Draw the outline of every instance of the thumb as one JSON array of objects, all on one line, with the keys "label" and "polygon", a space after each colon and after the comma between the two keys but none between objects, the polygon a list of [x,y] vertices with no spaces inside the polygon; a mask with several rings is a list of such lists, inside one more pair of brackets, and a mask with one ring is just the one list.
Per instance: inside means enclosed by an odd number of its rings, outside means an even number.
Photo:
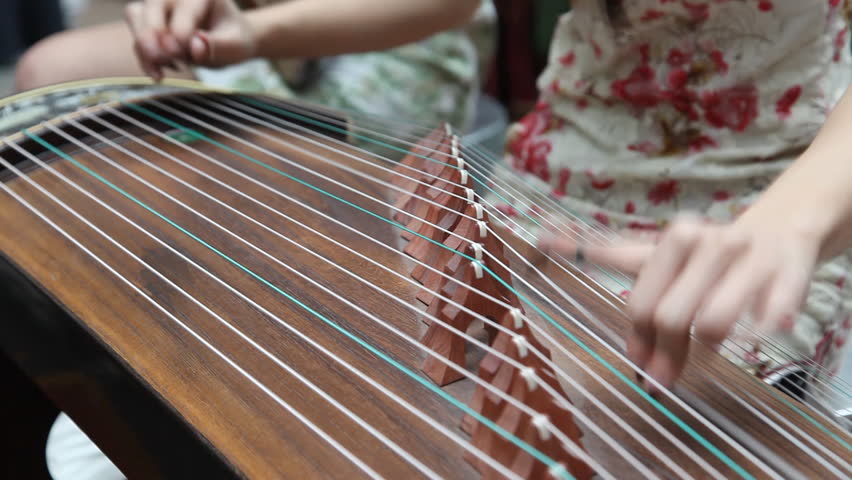
[{"label": "thumb", "polygon": [[609,245],[585,245],[574,239],[563,236],[547,236],[540,239],[539,246],[542,250],[555,252],[572,259],[577,256],[578,249],[582,250],[583,257],[592,263],[610,267],[621,271],[625,273],[638,274],[642,267],[650,257],[655,248],[653,241],[643,241],[639,240]]},{"label": "thumb", "polygon": [[190,54],[192,62],[199,65],[204,65],[210,63],[213,57],[213,54],[208,35],[204,32],[198,32],[193,35],[190,41]]},{"label": "thumb", "polygon": [[252,56],[254,47],[243,28],[235,23],[209,31],[200,31],[193,35],[190,46],[193,63],[213,67],[221,67],[245,61]]}]

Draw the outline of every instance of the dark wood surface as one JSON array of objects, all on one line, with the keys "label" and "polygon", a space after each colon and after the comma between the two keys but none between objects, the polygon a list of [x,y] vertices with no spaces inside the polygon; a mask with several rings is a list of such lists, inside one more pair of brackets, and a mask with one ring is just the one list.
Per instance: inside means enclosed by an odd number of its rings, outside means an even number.
[{"label": "dark wood surface", "polygon": [[[322,397],[226,327],[209,312],[218,315],[443,478],[474,478],[478,474],[465,462],[459,446],[344,365],[349,365],[459,437],[468,438],[457,428],[463,413],[419,382],[366,349],[353,335],[419,376],[424,352],[358,310],[369,312],[416,341],[426,329],[419,315],[406,306],[418,306],[416,287],[315,234],[128,138],[115,138],[119,144],[378,287],[380,291],[365,287],[347,274],[112,147],[89,139],[96,150],[332,292],[326,291],[98,158],[57,136],[44,136],[75,160],[244,267],[236,265],[69,162],[49,152],[41,152],[53,168],[252,301],[246,301],[174,253],[42,168],[29,168],[29,176],[204,306],[198,305],[24,181],[7,177],[6,184],[93,252],[99,258],[378,473],[389,478],[415,478],[419,472]],[[148,394],[170,409],[239,474],[251,478],[354,478],[364,473],[262,390],[169,317],[4,192],[0,197],[0,251],[70,314],[148,390]],[[244,140],[335,180],[324,179],[233,139],[177,119],[222,144],[282,171],[275,172],[201,138],[183,143],[184,148],[133,126],[127,128],[146,142],[404,276],[415,266],[402,254],[400,232],[381,220],[280,174],[289,174],[388,219],[393,212],[380,202],[393,199],[386,187],[323,162],[327,157],[380,179],[388,179],[387,172],[328,150],[329,140],[314,136],[292,136],[254,125],[278,141],[228,125],[220,127]],[[700,360],[691,363],[681,388],[727,418],[771,453],[767,458],[782,461],[809,479],[833,477],[805,455],[790,455],[790,443],[736,403],[713,383],[718,382],[737,392],[747,391],[759,400],[756,409],[773,409],[840,456],[848,457],[848,449],[825,431],[849,440],[831,425],[821,430],[796,413],[774,392],[708,351],[693,350]],[[736,473],[578,345],[564,337],[538,315],[533,315],[562,345],[725,476],[735,479]],[[546,297],[596,331],[600,329],[512,254],[511,265],[544,296],[518,286],[520,291],[630,380],[636,380],[627,366],[545,301]],[[707,474],[553,345],[549,345],[559,365],[596,397],[699,479]],[[547,275],[619,336],[629,324],[622,314],[554,265],[541,265]],[[565,389],[579,409],[660,474],[671,477],[642,442],[635,441],[603,414],[600,407],[563,382]],[[671,401],[663,398],[660,403],[757,479],[766,477],[739,448],[730,446]],[[617,478],[637,478],[625,460],[581,423],[586,447]],[[366,234],[362,237],[295,204],[270,189],[297,199]],[[463,403],[470,397],[473,383],[465,380],[445,388]],[[270,187],[266,189],[186,149],[202,153]],[[346,147],[335,147],[374,163],[372,158]],[[6,148],[0,155],[12,161],[20,156]],[[321,352],[316,344],[331,352],[340,362]],[[164,125],[150,119],[146,122],[164,131]],[[82,133],[66,126],[68,132],[82,139]],[[392,302],[381,290],[401,300]],[[38,145],[24,142],[34,152]]]},{"label": "dark wood surface", "polygon": [[122,470],[134,478],[152,479],[201,477],[215,479],[234,478],[233,468],[142,379],[93,334],[84,323],[72,317],[18,268],[4,259],[0,259],[0,302],[4,307],[0,348],[4,353],[2,410],[4,430],[1,465],[6,469],[2,478],[49,478],[45,462],[45,450],[48,433],[58,413],[57,405],[76,422]]}]

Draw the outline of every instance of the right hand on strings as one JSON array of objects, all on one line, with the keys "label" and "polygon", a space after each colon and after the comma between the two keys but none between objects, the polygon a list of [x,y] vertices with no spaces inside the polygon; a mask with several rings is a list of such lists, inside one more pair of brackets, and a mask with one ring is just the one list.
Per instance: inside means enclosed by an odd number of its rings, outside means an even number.
[{"label": "right hand on strings", "polygon": [[[809,231],[792,228],[785,215],[743,215],[737,221],[726,224],[707,223],[693,218],[677,220],[656,238],[624,241],[613,245],[579,245],[577,241],[561,236],[540,239],[540,247],[571,257],[583,257],[590,262],[611,267],[637,277],[626,309],[633,322],[633,329],[627,340],[628,358],[666,388],[671,387],[683,371],[688,355],[691,336],[710,347],[716,347],[730,335],[735,324],[746,312],[754,315],[755,329],[764,333],[790,329],[808,290],[809,282],[821,249],[821,238]],[[655,392],[655,388],[648,384],[648,391]]]},{"label": "right hand on strings", "polygon": [[183,63],[214,67],[237,63],[253,57],[256,47],[251,30],[243,14],[232,0],[145,0],[129,3],[126,8],[126,18],[134,38],[134,49],[143,71],[157,81],[162,80],[164,68],[176,68],[177,64]]}]

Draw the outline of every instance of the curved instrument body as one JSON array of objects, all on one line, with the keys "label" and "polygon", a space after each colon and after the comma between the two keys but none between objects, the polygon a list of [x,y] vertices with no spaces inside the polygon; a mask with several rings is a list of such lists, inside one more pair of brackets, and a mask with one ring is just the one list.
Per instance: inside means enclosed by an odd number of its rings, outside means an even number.
[{"label": "curved instrument body", "polygon": [[[0,194],[0,251],[8,264],[2,269],[9,303],[17,306],[18,317],[5,319],[3,347],[130,477],[174,477],[204,471],[206,477],[290,478],[543,477],[659,478],[835,478],[850,474],[849,435],[822,416],[731,366],[714,352],[698,347],[678,391],[654,399],[643,392],[618,343],[628,325],[617,296],[588,282],[579,269],[538,257],[506,231],[498,211],[482,220],[465,198],[473,176],[487,186],[486,167],[447,128],[424,132],[423,139],[392,139],[334,112],[266,97],[210,92],[175,85],[108,100],[17,129],[1,145],[3,190]],[[349,145],[353,137],[385,145],[385,158]],[[485,245],[487,262],[471,247],[471,242]],[[470,235],[453,249],[450,237]],[[439,212],[456,204],[452,219]],[[459,169],[469,169],[458,190]]]}]

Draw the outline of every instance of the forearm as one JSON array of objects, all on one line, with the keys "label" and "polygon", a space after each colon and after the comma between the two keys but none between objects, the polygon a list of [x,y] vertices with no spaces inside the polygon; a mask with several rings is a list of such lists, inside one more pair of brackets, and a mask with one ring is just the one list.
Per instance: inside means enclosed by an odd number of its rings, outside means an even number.
[{"label": "forearm", "polygon": [[821,259],[832,258],[852,244],[852,89],[849,89],[832,112],[812,144],[793,165],[784,172],[745,216],[771,217],[789,223],[790,229],[806,235],[818,236],[822,246],[820,253]]},{"label": "forearm", "polygon": [[254,34],[257,47],[257,56],[269,58],[310,58],[385,49],[420,40],[438,32],[463,25],[469,21],[479,4],[479,0],[410,0],[398,1],[376,0],[292,0],[247,12],[246,17]]}]

